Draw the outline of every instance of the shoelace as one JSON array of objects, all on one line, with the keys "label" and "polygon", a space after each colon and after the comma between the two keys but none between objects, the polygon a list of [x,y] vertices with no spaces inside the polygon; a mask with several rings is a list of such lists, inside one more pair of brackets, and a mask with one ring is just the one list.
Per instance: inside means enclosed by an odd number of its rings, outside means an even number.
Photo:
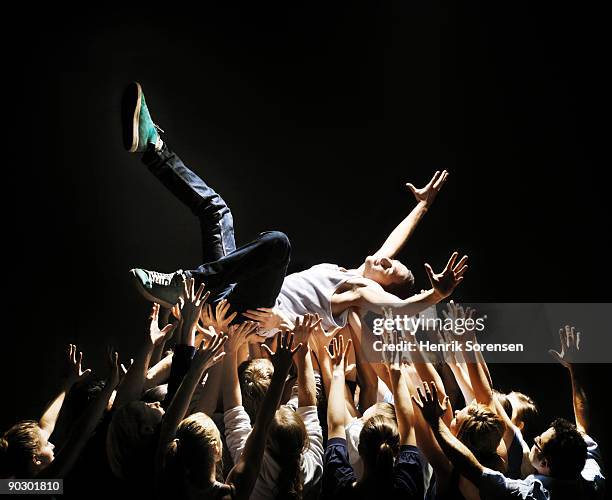
[{"label": "shoelace", "polygon": [[151,281],[156,284],[163,285],[170,285],[174,273],[163,273],[152,271],[149,272]]}]

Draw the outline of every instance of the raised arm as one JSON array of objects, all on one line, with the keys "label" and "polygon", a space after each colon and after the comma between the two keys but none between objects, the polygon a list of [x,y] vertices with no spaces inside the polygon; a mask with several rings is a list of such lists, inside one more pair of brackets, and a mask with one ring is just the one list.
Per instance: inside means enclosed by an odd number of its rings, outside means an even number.
[{"label": "raised arm", "polygon": [[576,332],[575,327],[566,326],[559,330],[559,334],[561,346],[561,352],[550,350],[551,355],[568,370],[571,379],[572,387],[573,404],[576,426],[580,432],[587,434],[590,426],[589,407],[586,392],[583,385],[583,369],[581,365],[576,362],[580,347],[580,332]]},{"label": "raised arm", "polygon": [[272,352],[266,344],[263,348],[271,355],[271,360],[274,366],[274,373],[269,388],[259,409],[254,427],[247,440],[244,450],[236,464],[227,477],[226,483],[233,485],[236,491],[235,498],[240,499],[248,499],[258,476],[262,461],[269,429],[279,404],[287,375],[292,363],[293,355],[302,347],[301,343],[293,349],[293,333],[280,333],[278,337],[276,352]]},{"label": "raised arm", "polygon": [[193,358],[188,373],[183,379],[164,416],[160,431],[160,435],[156,457],[156,467],[157,477],[161,477],[164,457],[169,443],[173,440],[180,423],[185,417],[192,397],[206,370],[218,362],[225,354],[222,348],[228,337],[219,335],[210,340],[208,344],[201,343]]},{"label": "raised arm", "polygon": [[317,326],[321,323],[321,319],[309,314],[302,317],[298,317],[294,329],[294,334],[295,342],[301,343],[303,346],[295,357],[297,372],[298,400],[298,407],[316,406],[316,387],[311,355],[309,344],[309,340]]},{"label": "raised arm", "polygon": [[103,389],[93,402],[89,405],[81,417],[76,421],[66,442],[50,465],[41,471],[37,478],[64,478],[74,465],[79,456],[100,420],[111,396],[118,384],[120,379],[120,371],[118,355],[115,351],[109,355],[109,364],[110,372]]},{"label": "raised arm", "polygon": [[63,404],[67,393],[74,384],[85,379],[91,372],[91,370],[82,370],[82,352],[77,352],[76,345],[70,344],[68,347],[67,357],[65,358],[64,371],[59,392],[46,408],[39,420],[39,428],[49,436],[53,433]]},{"label": "raised arm", "polygon": [[344,340],[342,335],[338,335],[338,337],[334,337],[330,345],[331,350],[326,348],[327,354],[331,360],[332,370],[332,376],[328,398],[328,411],[327,415],[328,429],[328,439],[337,437],[346,438],[345,423],[346,414],[345,391],[345,377],[347,354],[352,342],[348,340],[345,346]]},{"label": "raised arm", "polygon": [[223,364],[223,387],[222,389],[224,410],[228,410],[242,405],[242,396],[238,376],[238,352],[241,346],[247,342],[249,337],[254,334],[255,326],[254,322],[245,322],[238,325],[232,325],[229,329],[229,339],[226,345],[226,351],[227,355]]},{"label": "raised arm", "polygon": [[123,378],[117,392],[113,406],[117,408],[129,402],[139,399],[143,391],[152,354],[155,349],[161,345],[165,344],[166,340],[171,337],[176,325],[169,324],[160,331],[157,327],[157,321],[152,321],[150,325],[149,332],[146,336],[132,364]]},{"label": "raised arm", "polygon": [[434,435],[443,452],[460,474],[470,480],[475,486],[479,487],[482,474],[484,469],[468,448],[453,436],[442,420],[442,416],[446,410],[446,405],[448,398],[442,406],[439,401],[435,383],[431,382],[431,387],[426,383],[424,383],[424,391],[418,390],[418,398],[413,397],[414,403],[420,410],[423,417],[430,425]]},{"label": "raised arm", "polygon": [[415,230],[421,220],[428,210],[446,180],[449,173],[445,170],[441,172],[437,171],[427,185],[420,189],[409,183],[406,184],[407,188],[412,192],[416,199],[417,204],[410,213],[391,233],[380,248],[374,254],[375,257],[379,257],[394,258],[404,246]]},{"label": "raised arm", "polygon": [[391,378],[393,393],[401,445],[412,445],[417,446],[414,424],[414,416],[412,404],[407,383],[398,363],[393,363],[388,366],[390,378]]}]

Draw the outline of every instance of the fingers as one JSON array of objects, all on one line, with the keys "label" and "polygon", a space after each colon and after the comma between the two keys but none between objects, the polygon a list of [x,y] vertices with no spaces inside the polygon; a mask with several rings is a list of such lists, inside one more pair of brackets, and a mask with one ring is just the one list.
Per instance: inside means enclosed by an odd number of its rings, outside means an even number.
[{"label": "fingers", "polygon": [[548,351],[555,360],[562,364],[564,364],[563,358],[562,358],[561,354],[556,351],[551,349],[551,350]]},{"label": "fingers", "polygon": [[438,396],[438,390],[436,385],[434,381],[432,381],[431,384],[431,391],[432,399],[435,401],[439,401]]},{"label": "fingers", "polygon": [[274,356],[275,353],[273,352],[267,344],[263,343],[261,344],[261,348],[265,350],[270,356]]},{"label": "fingers", "polygon": [[345,347],[343,351],[343,357],[347,357],[349,352],[352,345],[352,339],[349,339],[347,342]]},{"label": "fingers", "polygon": [[434,189],[438,189],[439,190],[446,181],[446,178],[447,180],[449,174],[447,170],[443,170],[439,177],[434,181],[433,185]]},{"label": "fingers", "polygon": [[152,322],[156,323],[158,322],[160,307],[161,306],[157,303],[153,303],[151,311],[149,318]]},{"label": "fingers", "polygon": [[425,262],[424,266],[429,279],[433,284],[434,278],[434,274],[435,274],[430,264],[426,263]]},{"label": "fingers", "polygon": [[444,272],[448,271],[449,269],[453,269],[453,267],[458,256],[458,252],[455,251],[451,256],[445,268],[444,267]]},{"label": "fingers", "polygon": [[416,194],[417,190],[415,186],[414,185],[410,183],[406,183],[406,187],[408,187],[413,194]]}]

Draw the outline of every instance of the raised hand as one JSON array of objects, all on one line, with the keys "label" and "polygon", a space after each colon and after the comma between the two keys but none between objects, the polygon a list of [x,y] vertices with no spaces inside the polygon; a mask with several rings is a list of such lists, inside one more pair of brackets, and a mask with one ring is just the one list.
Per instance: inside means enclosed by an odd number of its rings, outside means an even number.
[{"label": "raised hand", "polygon": [[431,381],[430,385],[426,382],[423,383],[424,392],[419,386],[417,389],[418,397],[412,396],[413,400],[422,413],[425,420],[431,425],[435,424],[444,414],[448,408],[449,400],[447,395],[442,406],[439,401],[437,388],[435,382]]},{"label": "raised hand", "polygon": [[226,299],[223,299],[217,303],[213,313],[213,305],[207,304],[202,309],[200,317],[204,327],[213,326],[216,331],[228,333],[230,323],[234,320],[237,315],[237,311],[228,315],[231,305]]},{"label": "raised hand", "polygon": [[292,329],[292,326],[288,320],[276,307],[271,308],[261,307],[256,309],[251,309],[244,312],[243,315],[251,320],[256,321],[262,329],[268,330],[276,328],[285,329]]},{"label": "raised hand", "polygon": [[571,327],[567,325],[559,330],[559,334],[561,346],[561,351],[560,353],[554,350],[549,350],[549,353],[560,363],[566,368],[571,369],[573,363],[577,362],[577,359],[580,348],[580,337],[581,333],[576,331],[575,327]]},{"label": "raised hand", "polygon": [[226,346],[226,352],[231,353],[237,352],[242,345],[248,341],[250,336],[254,335],[256,330],[257,324],[251,321],[240,323],[229,326],[228,339]]},{"label": "raised hand", "polygon": [[158,346],[163,342],[167,342],[171,339],[175,329],[175,325],[171,324],[166,325],[161,331],[159,327],[159,322],[160,304],[154,303],[149,317],[150,321],[150,328],[149,332],[151,341],[153,345]]},{"label": "raised hand", "polygon": [[424,202],[427,206],[431,205],[449,175],[447,171],[443,170],[442,172],[436,171],[434,175],[427,185],[422,188],[416,188],[412,183],[407,183],[406,185],[412,192],[418,202]]},{"label": "raised hand", "polygon": [[461,282],[464,274],[468,268],[466,263],[468,258],[465,254],[456,264],[458,253],[454,252],[451,256],[446,266],[442,272],[438,274],[434,272],[430,265],[426,262],[425,267],[432,286],[437,293],[443,298],[448,297]]},{"label": "raised hand", "polygon": [[272,363],[276,372],[283,373],[287,373],[292,363],[293,355],[304,346],[300,343],[293,349],[294,337],[293,332],[286,331],[277,333],[277,341],[276,352],[272,352],[272,351],[267,344],[262,344],[262,349],[266,350],[270,357]]},{"label": "raised hand", "polygon": [[223,350],[224,345],[228,339],[227,335],[216,335],[208,342],[201,341],[192,361],[192,366],[194,369],[198,369],[204,372],[209,369],[221,360],[226,354]]},{"label": "raised hand", "polygon": [[352,344],[352,339],[350,339],[345,343],[342,335],[338,335],[337,337],[334,337],[328,347],[324,347],[331,360],[333,371],[340,370],[344,373],[347,371],[347,365],[348,353]]},{"label": "raised hand", "polygon": [[[464,324],[463,326],[464,332],[462,333],[458,333],[453,330],[449,331],[451,339],[463,343],[475,337],[476,320],[474,318],[477,312],[474,308],[466,307],[465,308],[451,300],[447,305],[447,309],[442,311],[443,318],[453,320],[453,325],[457,319],[462,319]],[[468,323],[464,320],[474,320]]]},{"label": "raised hand", "polygon": [[106,383],[109,388],[115,388],[118,386],[120,381],[123,376],[122,369],[121,367],[123,366],[119,361],[119,354],[115,351],[109,350],[108,357],[107,359],[109,372]]},{"label": "raised hand", "polygon": [[297,318],[293,330],[295,342],[303,344],[306,347],[299,353],[305,355],[308,351],[307,346],[312,335],[320,324],[322,320],[318,315],[308,314]]},{"label": "raised hand", "polygon": [[64,365],[64,377],[67,383],[71,385],[81,381],[88,377],[91,372],[91,369],[82,370],[82,365],[83,353],[77,350],[77,346],[69,343],[67,354]]},{"label": "raised hand", "polygon": [[201,284],[197,291],[195,289],[195,280],[192,278],[188,278],[183,282],[184,288],[181,297],[184,302],[181,309],[181,317],[187,326],[192,325],[199,319],[202,307],[210,294],[210,292],[204,293],[204,283]]}]

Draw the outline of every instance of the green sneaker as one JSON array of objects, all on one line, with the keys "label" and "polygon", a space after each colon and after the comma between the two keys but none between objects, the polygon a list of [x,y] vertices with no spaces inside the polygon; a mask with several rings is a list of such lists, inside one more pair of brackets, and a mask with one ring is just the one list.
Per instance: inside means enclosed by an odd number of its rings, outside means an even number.
[{"label": "green sneaker", "polygon": [[184,288],[183,282],[188,277],[181,269],[173,273],[163,273],[136,268],[131,270],[130,272],[134,279],[134,283],[141,294],[149,301],[158,303],[164,307],[171,308],[177,303]]},{"label": "green sneaker", "polygon": [[130,152],[145,152],[148,148],[149,144],[157,145],[160,141],[159,131],[163,132],[158,126],[154,124],[150,115],[141,86],[138,82],[132,82],[124,91],[122,99],[122,119],[124,147]]}]

